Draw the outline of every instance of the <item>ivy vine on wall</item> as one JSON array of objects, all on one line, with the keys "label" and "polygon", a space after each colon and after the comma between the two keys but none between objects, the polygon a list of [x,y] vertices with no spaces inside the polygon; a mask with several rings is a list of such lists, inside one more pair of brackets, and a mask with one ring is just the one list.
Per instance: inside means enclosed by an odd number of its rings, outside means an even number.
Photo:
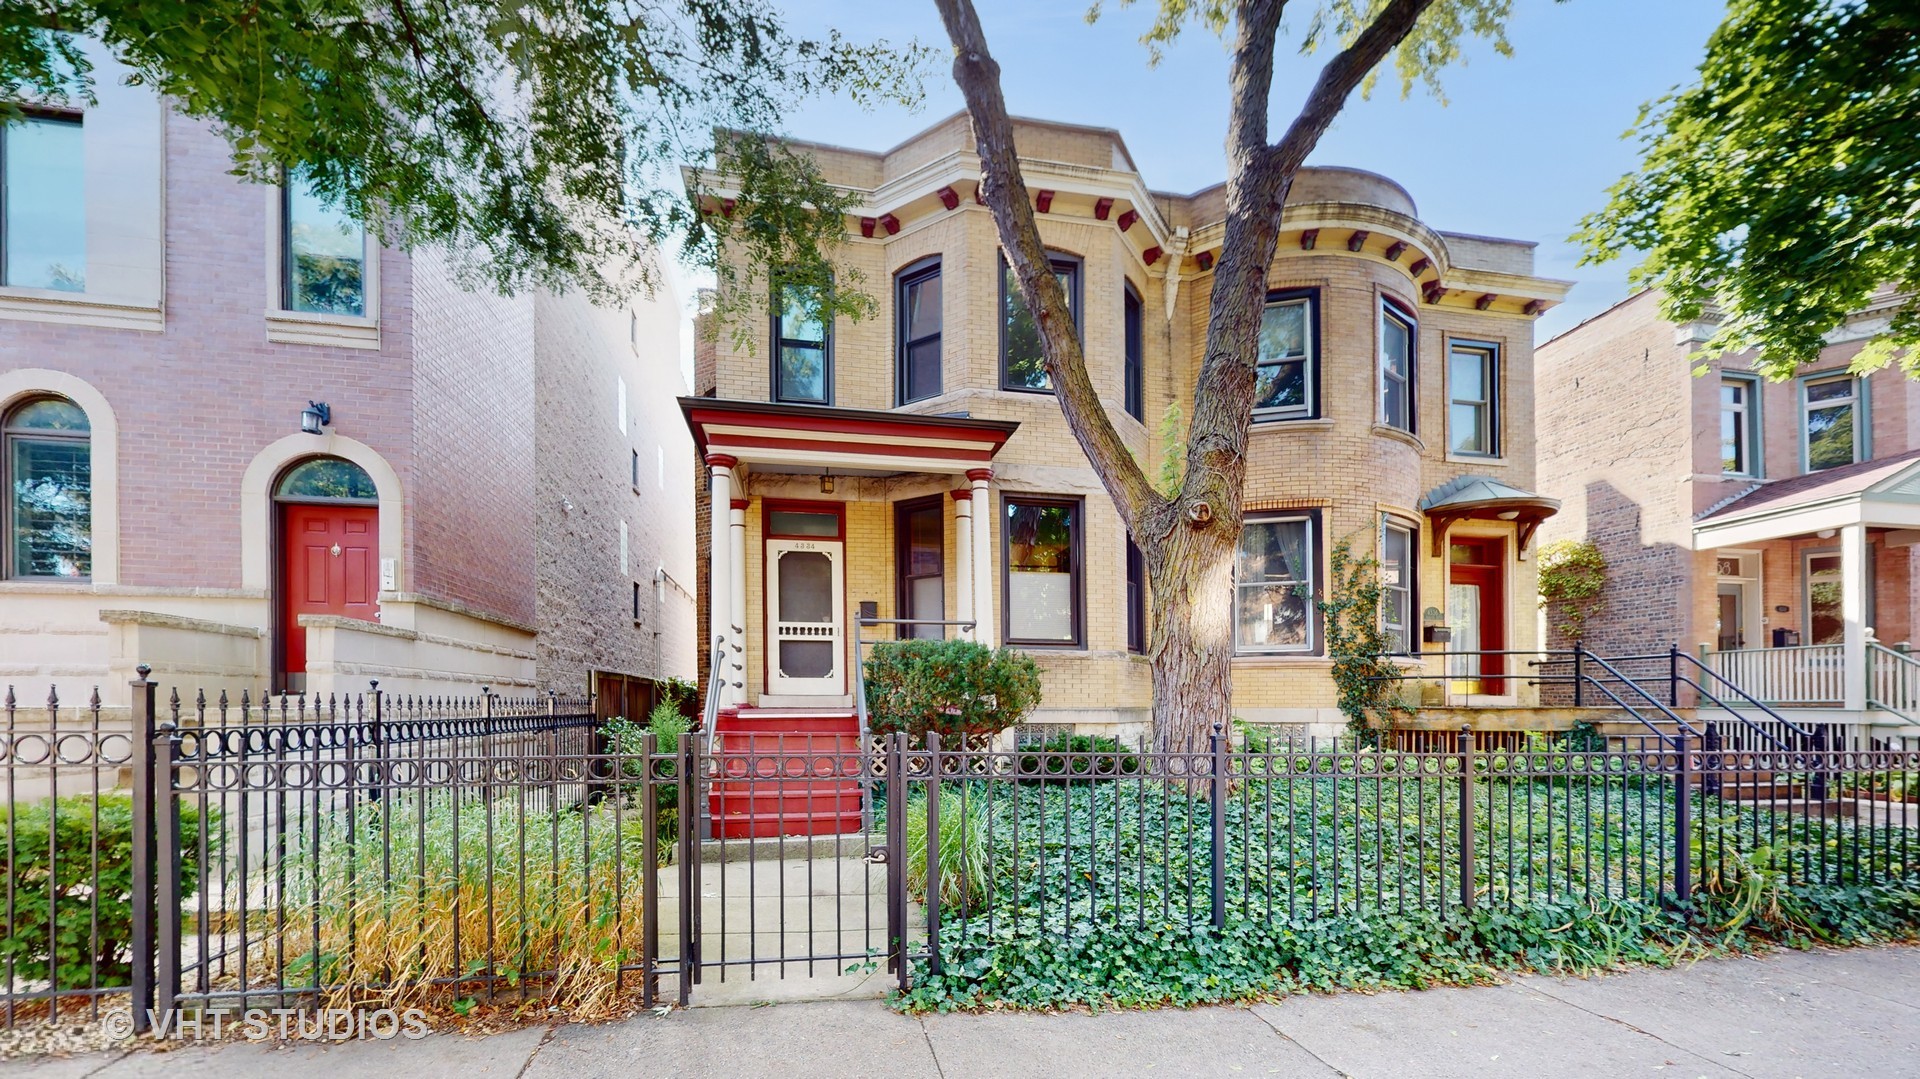
[{"label": "ivy vine on wall", "polygon": [[1604,612],[1607,563],[1598,546],[1590,540],[1560,540],[1543,546],[1538,553],[1538,585],[1540,605],[1547,610],[1551,627],[1567,641],[1580,641],[1584,639],[1589,622]]},{"label": "ivy vine on wall", "polygon": [[1401,692],[1400,667],[1390,656],[1391,643],[1381,621],[1383,590],[1378,559],[1370,554],[1355,554],[1352,535],[1339,540],[1330,553],[1330,579],[1327,597],[1315,603],[1322,617],[1339,707],[1350,730],[1366,744],[1378,744],[1383,733],[1393,728],[1396,717],[1415,713]]}]

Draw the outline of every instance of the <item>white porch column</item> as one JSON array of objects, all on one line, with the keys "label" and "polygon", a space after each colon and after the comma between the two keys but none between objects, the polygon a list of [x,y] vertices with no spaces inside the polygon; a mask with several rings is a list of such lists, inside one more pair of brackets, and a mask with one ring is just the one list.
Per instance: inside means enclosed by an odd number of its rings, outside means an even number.
[{"label": "white porch column", "polygon": [[[970,488],[950,491],[955,510],[955,538],[956,608],[953,618],[960,621],[972,620],[975,616],[972,493]],[[980,640],[977,626],[974,631],[962,630],[960,636]]]},{"label": "white porch column", "polygon": [[1866,708],[1867,686],[1866,613],[1868,580],[1867,565],[1868,551],[1865,525],[1851,524],[1840,528],[1843,634],[1843,707],[1850,711],[1862,711]]},{"label": "white porch column", "polygon": [[745,512],[749,504],[748,498],[731,498],[729,520],[731,537],[729,562],[730,568],[729,601],[732,631],[741,650],[735,654],[740,658],[740,686],[733,689],[727,699],[733,704],[744,704],[746,697],[744,686],[745,655],[744,648],[748,635],[746,631],[746,592],[745,571],[746,545]]},{"label": "white porch column", "polygon": [[990,487],[993,472],[989,469],[973,469],[966,474],[971,484],[972,561],[973,609],[978,622],[977,640],[990,646],[998,640],[998,625],[994,615],[993,592],[996,579],[993,567],[991,532],[993,509]]},{"label": "white porch column", "polygon": [[732,471],[737,459],[723,454],[708,454],[705,459],[710,469],[710,500],[709,639],[700,643],[709,660],[716,641],[723,647],[718,667],[709,676],[719,680],[721,688],[718,698],[723,705],[733,700],[733,683],[743,668],[732,629],[732,550],[731,527]]}]

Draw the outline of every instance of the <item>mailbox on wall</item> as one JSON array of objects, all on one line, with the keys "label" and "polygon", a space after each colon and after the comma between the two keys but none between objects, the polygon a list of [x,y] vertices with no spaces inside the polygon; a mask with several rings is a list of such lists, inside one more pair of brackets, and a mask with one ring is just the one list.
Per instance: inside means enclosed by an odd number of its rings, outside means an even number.
[{"label": "mailbox on wall", "polygon": [[1799,631],[1791,628],[1775,628],[1771,631],[1772,639],[1772,646],[1777,648],[1786,647],[1795,647],[1801,645],[1801,639]]}]

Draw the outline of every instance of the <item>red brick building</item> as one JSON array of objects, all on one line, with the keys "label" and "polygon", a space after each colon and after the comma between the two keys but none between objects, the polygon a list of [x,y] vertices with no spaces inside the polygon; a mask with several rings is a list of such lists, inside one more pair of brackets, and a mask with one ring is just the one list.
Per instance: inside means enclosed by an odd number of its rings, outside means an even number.
[{"label": "red brick building", "polygon": [[2,133],[9,191],[0,236],[0,430],[4,430],[4,560],[0,560],[0,680],[73,688],[96,682],[112,704],[140,662],[180,687],[356,692],[376,678],[391,691],[477,693],[478,688],[587,690],[595,676],[650,678],[692,674],[691,442],[672,401],[680,377],[680,310],[669,294],[614,311],[551,293],[508,297],[460,290],[444,256],[384,249],[298,184],[265,187],[232,178],[226,144],[143,89],[125,87],[103,57],[97,108],[38,112]]}]

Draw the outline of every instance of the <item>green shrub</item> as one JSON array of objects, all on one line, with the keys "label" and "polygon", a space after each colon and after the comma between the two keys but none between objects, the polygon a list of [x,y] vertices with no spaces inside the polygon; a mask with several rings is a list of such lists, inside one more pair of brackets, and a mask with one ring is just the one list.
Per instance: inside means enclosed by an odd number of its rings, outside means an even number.
[{"label": "green shrub", "polygon": [[1030,656],[1004,648],[994,650],[976,642],[956,639],[895,641],[877,644],[866,663],[866,692],[871,729],[878,733],[905,732],[917,740],[934,730],[944,738],[995,734],[1021,722],[1040,701],[1039,667]]},{"label": "green shrub", "polygon": [[[1019,757],[1018,770],[1021,775],[1035,777],[1024,782],[1040,782],[1052,778],[1093,781],[1139,774],[1141,760],[1114,737],[1076,734],[1057,736],[1036,747],[1027,747]],[[1076,756],[1053,756],[1058,754],[1085,754]]]},{"label": "green shrub", "polygon": [[[656,754],[671,754],[678,747],[680,736],[692,730],[692,723],[679,709],[678,700],[663,700],[653,708],[644,727],[622,717],[614,717],[600,729],[609,749],[619,760],[619,788],[626,792],[638,791],[648,764],[644,754],[644,735],[654,734]],[[653,810],[658,821],[659,859],[662,865],[671,864],[679,831],[677,782],[655,783]],[[656,779],[675,777],[678,766],[669,762],[654,765]]]},{"label": "green shrub", "polygon": [[[0,874],[13,888],[12,909],[0,927],[0,970],[10,966],[16,979],[30,982],[55,981],[59,987],[128,985],[131,977],[134,830],[131,797],[123,792],[99,796],[73,796],[25,805],[0,820]],[[200,877],[201,815],[196,805],[182,800],[179,810],[180,876],[177,892],[182,899],[196,891]],[[214,827],[219,819],[217,812],[209,814]]]},{"label": "green shrub", "polygon": [[[940,808],[938,867],[940,874],[939,893],[942,909],[957,917],[973,912],[990,902],[988,821],[982,806],[959,789],[949,786],[940,790]],[[924,903],[928,894],[927,835],[927,797],[923,792],[907,802],[904,836],[907,859],[906,886],[915,899]]]}]

